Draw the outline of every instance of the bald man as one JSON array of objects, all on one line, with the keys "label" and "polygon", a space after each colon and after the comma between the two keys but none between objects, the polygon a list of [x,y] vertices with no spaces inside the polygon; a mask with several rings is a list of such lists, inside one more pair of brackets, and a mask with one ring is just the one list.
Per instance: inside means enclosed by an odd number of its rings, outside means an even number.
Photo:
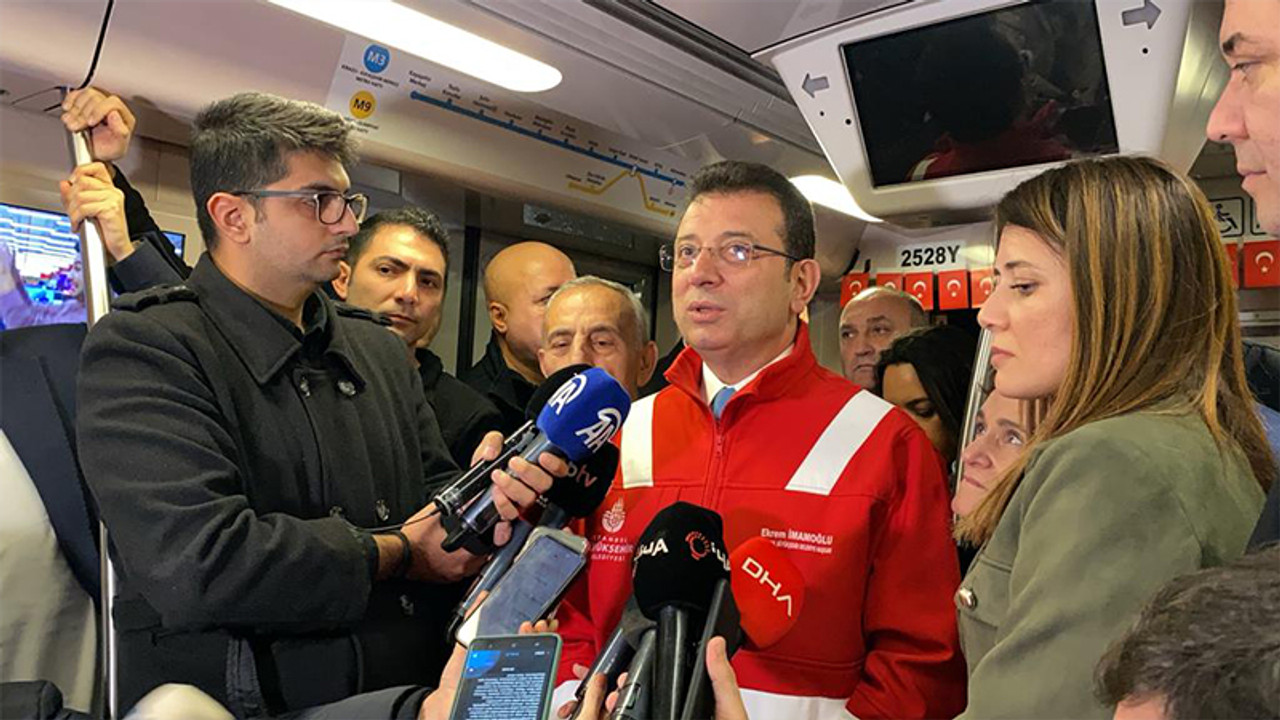
[{"label": "bald man", "polygon": [[503,248],[485,268],[484,285],[488,313],[493,332],[484,357],[468,370],[459,374],[459,378],[489,398],[501,411],[504,433],[511,433],[524,422],[526,406],[535,387],[544,379],[539,365],[538,350],[541,344],[542,324],[548,302],[558,288],[576,277],[576,271],[569,257],[552,246],[538,242],[522,242]]},{"label": "bald man", "polygon": [[839,327],[842,370],[845,378],[873,392],[877,391],[875,369],[881,353],[899,336],[913,328],[928,325],[928,317],[917,299],[907,293],[889,287],[873,287],[858,293],[842,310]]}]

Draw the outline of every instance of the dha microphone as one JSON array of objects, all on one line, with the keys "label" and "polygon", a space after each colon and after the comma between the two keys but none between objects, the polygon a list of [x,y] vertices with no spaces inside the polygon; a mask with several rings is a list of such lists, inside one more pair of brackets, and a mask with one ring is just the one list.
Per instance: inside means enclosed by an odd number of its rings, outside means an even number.
[{"label": "dha microphone", "polygon": [[[621,385],[602,369],[590,368],[572,376],[553,393],[540,413],[536,422],[536,433],[531,433],[511,451],[535,465],[542,452],[552,452],[573,463],[581,463],[608,443],[620,428],[630,410],[630,397]],[[448,553],[464,547],[476,554],[485,554],[493,550],[492,544],[486,536],[500,518],[490,490],[458,514],[443,516],[442,523],[448,532],[442,546]],[[510,456],[504,452],[494,464],[486,464],[490,472],[496,467],[505,467]]]},{"label": "dha microphone", "polygon": [[725,638],[726,655],[731,658],[744,638],[756,649],[764,649],[780,641],[794,626],[804,602],[805,588],[801,574],[784,551],[762,537],[755,537],[740,545],[730,556],[731,580],[718,583],[694,659],[695,663],[680,720],[709,720],[714,715],[714,696],[706,664],[707,645],[714,636]]},{"label": "dha microphone", "polygon": [[634,553],[634,595],[642,614],[658,623],[652,716],[658,720],[675,720],[683,704],[685,684],[690,670],[690,622],[699,622],[705,617],[719,581],[729,579],[729,557],[724,549],[722,519],[714,511],[679,501],[657,514],[640,537]]},{"label": "dha microphone", "polygon": [[805,600],[805,584],[800,571],[789,558],[787,552],[763,537],[755,537],[743,543],[731,555],[732,574],[731,578],[733,594],[741,611],[743,633],[754,649],[765,649],[779,642],[797,622]]}]

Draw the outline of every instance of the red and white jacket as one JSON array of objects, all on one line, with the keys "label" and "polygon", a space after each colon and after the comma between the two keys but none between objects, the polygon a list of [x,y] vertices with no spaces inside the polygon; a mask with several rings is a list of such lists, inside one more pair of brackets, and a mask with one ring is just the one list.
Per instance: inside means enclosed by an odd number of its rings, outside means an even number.
[{"label": "red and white jacket", "polygon": [[821,367],[811,352],[807,327],[801,322],[792,353],[769,366],[731,398],[717,424],[701,395],[701,357],[686,348],[666,374],[672,385],[634,404],[621,434],[622,462],[610,494],[582,529],[591,543],[586,569],[568,593],[558,613],[564,648],[557,697],[564,697],[574,662],[588,667],[617,622],[631,590],[631,557],[635,542],[657,511],[680,499],[717,511],[723,517],[728,550],[761,535],[785,550],[805,580],[805,600],[795,627],[780,642],[762,652],[741,648],[733,660],[748,712],[754,720],[802,720],[953,717],[965,708],[966,670],[959,648],[952,596],[960,581],[956,551],[949,532],[948,496],[941,466],[926,436],[905,413]]}]

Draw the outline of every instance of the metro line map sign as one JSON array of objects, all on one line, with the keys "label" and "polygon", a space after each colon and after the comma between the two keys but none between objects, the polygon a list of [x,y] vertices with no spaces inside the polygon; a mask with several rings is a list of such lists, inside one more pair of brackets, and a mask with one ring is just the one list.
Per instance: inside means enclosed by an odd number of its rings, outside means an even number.
[{"label": "metro line map sign", "polygon": [[527,184],[580,203],[584,202],[639,216],[651,222],[673,223],[686,198],[693,164],[677,155],[646,147],[630,138],[556,112],[524,97],[351,34],[347,36],[325,105],[353,121],[360,136],[456,168],[460,167]]}]

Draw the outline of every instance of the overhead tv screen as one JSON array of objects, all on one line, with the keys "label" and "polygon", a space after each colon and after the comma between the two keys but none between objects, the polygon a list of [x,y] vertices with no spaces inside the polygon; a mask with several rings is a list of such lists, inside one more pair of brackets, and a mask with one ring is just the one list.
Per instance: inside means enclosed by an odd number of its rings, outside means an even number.
[{"label": "overhead tv screen", "polygon": [[1076,157],[1119,152],[1094,2],[1056,2],[1024,4],[844,45],[843,51],[874,187],[878,187],[1058,161]]}]

